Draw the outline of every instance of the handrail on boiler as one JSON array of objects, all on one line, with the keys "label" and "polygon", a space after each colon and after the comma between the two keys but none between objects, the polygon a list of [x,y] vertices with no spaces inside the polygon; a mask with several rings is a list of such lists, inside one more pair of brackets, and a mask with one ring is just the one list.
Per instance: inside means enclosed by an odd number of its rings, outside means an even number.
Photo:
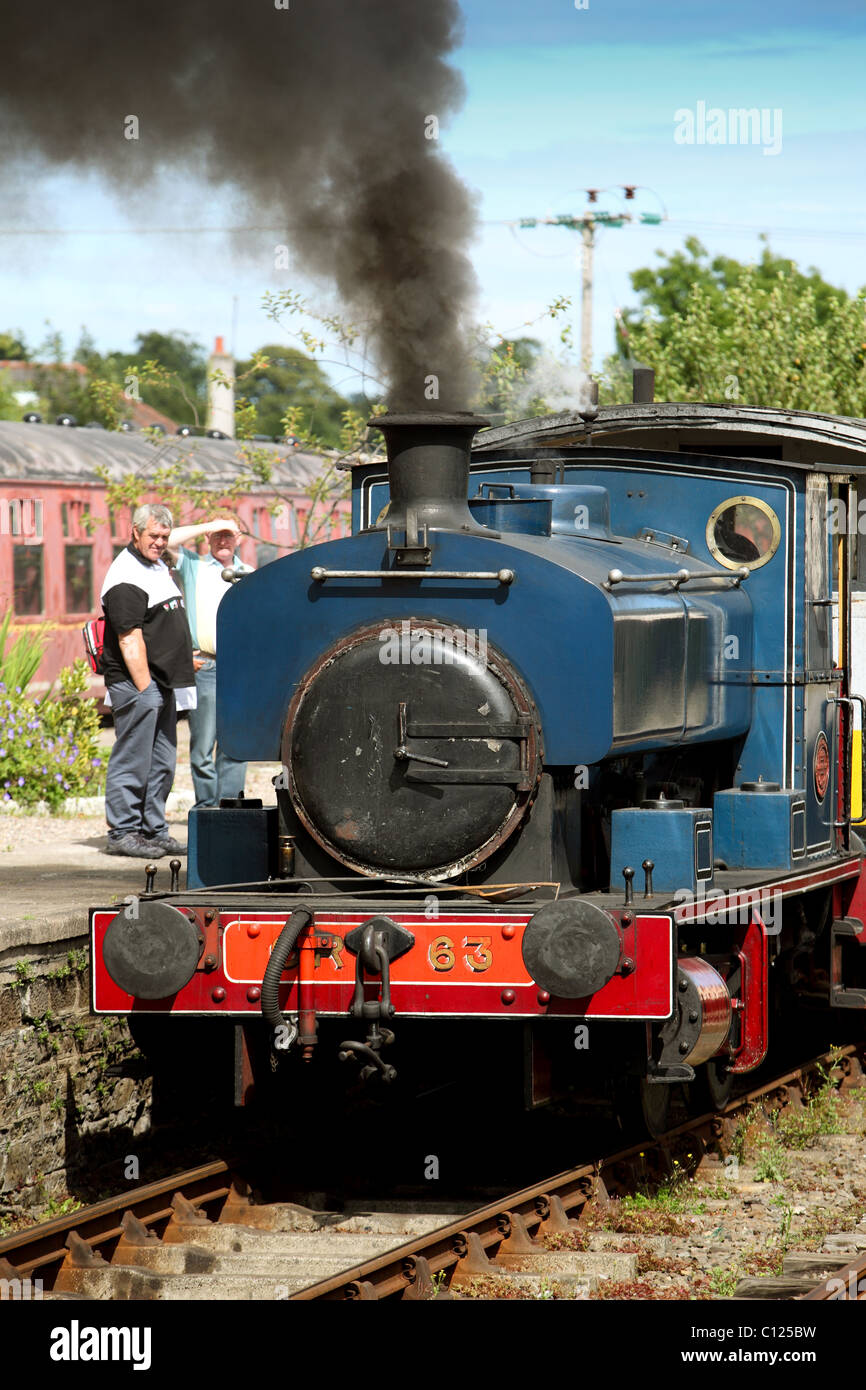
[{"label": "handrail on boiler", "polygon": [[746,565],[733,572],[711,570],[691,571],[681,568],[676,574],[664,573],[633,575],[628,575],[617,569],[611,569],[602,587],[609,592],[617,585],[624,583],[637,584],[659,582],[669,582],[673,589],[678,589],[681,585],[697,580],[725,580],[729,587],[737,587],[750,576],[751,571]]}]

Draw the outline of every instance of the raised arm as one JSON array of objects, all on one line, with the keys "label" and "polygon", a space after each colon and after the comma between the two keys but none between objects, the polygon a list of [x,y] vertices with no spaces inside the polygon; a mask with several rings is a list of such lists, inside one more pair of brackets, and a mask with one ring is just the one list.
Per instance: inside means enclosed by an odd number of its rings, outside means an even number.
[{"label": "raised arm", "polygon": [[218,530],[229,530],[239,534],[239,529],[236,522],[230,519],[216,518],[207,522],[173,528],[169,535],[166,549],[171,565],[176,564],[178,549],[189,541]]}]

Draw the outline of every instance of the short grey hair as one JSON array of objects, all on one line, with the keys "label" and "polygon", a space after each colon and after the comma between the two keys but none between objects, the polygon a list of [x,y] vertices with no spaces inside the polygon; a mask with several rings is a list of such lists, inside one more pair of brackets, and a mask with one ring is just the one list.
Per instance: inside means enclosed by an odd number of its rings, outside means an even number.
[{"label": "short grey hair", "polygon": [[168,508],[160,504],[147,503],[138,507],[133,514],[132,523],[136,529],[143,530],[151,518],[156,521],[158,525],[173,528],[172,514]]}]

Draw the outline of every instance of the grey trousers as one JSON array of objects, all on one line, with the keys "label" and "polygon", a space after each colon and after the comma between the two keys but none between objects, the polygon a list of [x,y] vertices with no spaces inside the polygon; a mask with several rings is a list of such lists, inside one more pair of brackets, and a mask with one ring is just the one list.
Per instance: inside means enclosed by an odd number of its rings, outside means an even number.
[{"label": "grey trousers", "polygon": [[[189,715],[190,747],[190,762],[193,784],[196,796],[195,808],[218,807],[222,798],[236,798],[243,793],[246,773],[246,763],[229,758],[217,742],[216,701],[216,661],[207,658],[196,674],[197,706]],[[216,757],[214,761],[213,751],[216,743]]]},{"label": "grey trousers", "polygon": [[174,779],[176,764],[176,705],[173,691],[159,686],[153,681],[145,691],[139,693],[131,679],[112,685],[110,689],[116,738],[108,764],[106,783],[106,816],[110,839],[119,839],[130,833],[139,833],[149,837],[167,833],[165,804]]}]

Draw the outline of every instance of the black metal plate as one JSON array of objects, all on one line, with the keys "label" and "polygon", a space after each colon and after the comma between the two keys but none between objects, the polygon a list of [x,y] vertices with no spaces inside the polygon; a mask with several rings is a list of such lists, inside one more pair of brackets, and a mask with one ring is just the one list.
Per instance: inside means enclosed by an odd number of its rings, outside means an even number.
[{"label": "black metal plate", "polygon": [[107,928],[103,944],[103,958],[109,974],[119,987],[136,998],[149,1000],[167,998],[177,993],[193,976],[201,951],[201,940],[197,927],[182,913],[167,903],[134,901],[128,907],[121,910]]},{"label": "black metal plate", "polygon": [[372,927],[375,933],[381,932],[384,947],[389,961],[393,961],[410,949],[415,941],[414,935],[388,917],[380,915],[370,918],[348,933],[344,939],[345,948],[356,955],[362,950],[364,933],[368,927]]},{"label": "black metal plate", "polygon": [[612,978],[618,966],[621,948],[620,935],[611,917],[601,908],[588,902],[565,900],[546,904],[531,919],[525,931],[522,946],[523,959],[529,973],[540,987],[558,998],[579,999],[592,995]]},{"label": "black metal plate", "polygon": [[[384,644],[376,633],[340,650],[314,675],[294,715],[289,754],[293,798],[303,817],[344,862],[363,865],[374,871],[424,871],[468,859],[499,832],[513,812],[520,793],[516,786],[486,780],[487,776],[520,776],[520,743],[505,737],[405,737],[410,751],[447,763],[447,768],[394,756],[402,741],[398,720],[400,703],[406,704],[409,727],[453,723],[477,727],[489,719],[492,728],[517,727],[519,712],[504,682],[483,662],[454,647],[450,664],[383,663]],[[412,628],[440,626],[412,621]],[[400,634],[402,624],[396,619],[393,629]]]}]

